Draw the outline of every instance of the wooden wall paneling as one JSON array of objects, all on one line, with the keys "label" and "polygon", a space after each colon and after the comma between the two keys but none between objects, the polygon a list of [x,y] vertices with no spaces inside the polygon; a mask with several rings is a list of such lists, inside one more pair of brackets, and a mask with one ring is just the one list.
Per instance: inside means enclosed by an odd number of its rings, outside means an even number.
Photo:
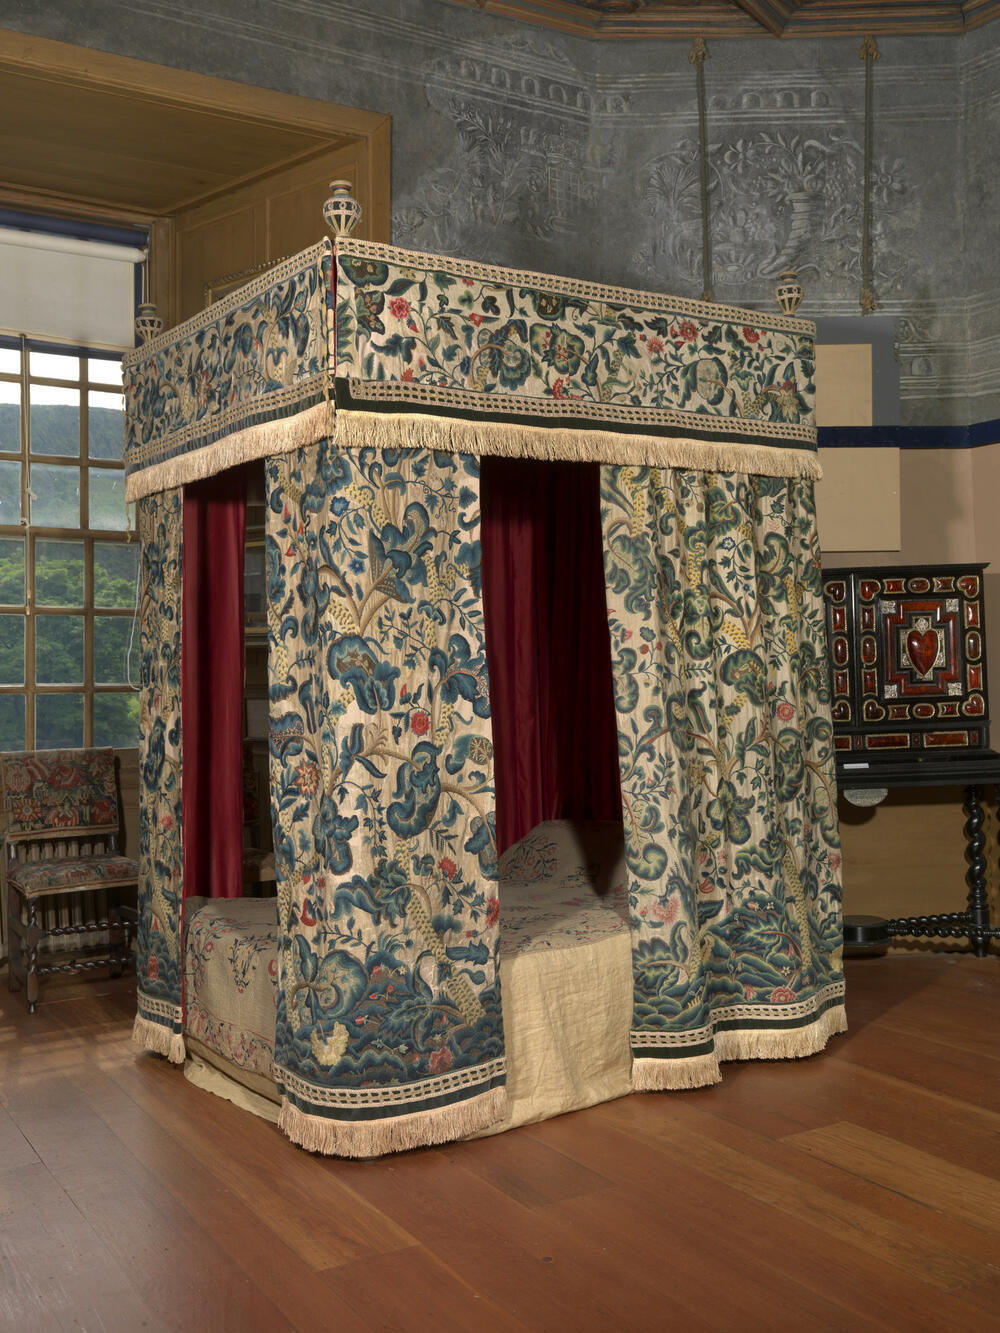
[{"label": "wooden wall paneling", "polygon": [[359,236],[369,237],[368,223],[371,189],[369,166],[363,143],[350,143],[271,178],[267,201],[268,231],[268,256],[295,253],[316,243],[328,234],[322,214],[322,206],[329,193],[329,182],[334,179],[346,179],[352,182],[352,191],[364,210],[357,232]]},{"label": "wooden wall paneling", "polygon": [[170,324],[182,322],[203,308],[205,286],[217,279],[313,246],[327,234],[321,211],[332,178],[350,179],[363,210],[358,235],[372,237],[372,220],[378,223],[380,204],[374,189],[374,172],[378,167],[365,143],[348,141],[237,186],[174,214],[174,258]]},{"label": "wooden wall paneling", "polygon": [[170,309],[171,299],[171,266],[174,241],[172,220],[165,218],[157,218],[150,223],[150,249],[147,270],[147,298],[155,304],[160,312],[166,312]]},{"label": "wooden wall paneling", "polygon": [[266,201],[229,196],[212,207],[208,218],[180,214],[174,221],[172,279],[168,326],[176,325],[204,308],[204,287],[207,282],[261,263],[266,259]]}]

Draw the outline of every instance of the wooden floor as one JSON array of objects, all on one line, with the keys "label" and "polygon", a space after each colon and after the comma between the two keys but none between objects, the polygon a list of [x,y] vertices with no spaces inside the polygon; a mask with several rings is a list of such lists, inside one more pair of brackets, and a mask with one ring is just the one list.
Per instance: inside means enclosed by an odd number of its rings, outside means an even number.
[{"label": "wooden floor", "polygon": [[0,1329],[7,1330],[441,1330],[779,1330],[986,1330],[1000,1327],[1000,958],[901,956],[848,964],[850,1034],[834,1039],[827,1054],[796,1063],[728,1065],[722,1085],[692,1093],[639,1095],[489,1139],[360,1163],[315,1158],[291,1146],[273,1127],[195,1088],[161,1059],[136,1053],[129,1040],[133,998],[129,981],[64,984],[29,1018],[19,997],[0,990]]}]

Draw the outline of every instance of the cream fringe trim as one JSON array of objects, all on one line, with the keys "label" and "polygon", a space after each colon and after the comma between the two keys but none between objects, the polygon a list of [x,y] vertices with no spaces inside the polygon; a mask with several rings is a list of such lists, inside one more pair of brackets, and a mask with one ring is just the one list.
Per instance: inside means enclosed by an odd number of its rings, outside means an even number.
[{"label": "cream fringe trim", "polygon": [[721,1078],[717,1057],[713,1054],[705,1054],[686,1058],[669,1059],[645,1058],[634,1058],[632,1068],[632,1089],[636,1092],[649,1092],[698,1088],[720,1082]]},{"label": "cream fringe trim", "polygon": [[360,412],[341,408],[337,410],[334,441],[341,449],[362,447],[428,449],[484,455],[534,458],[547,461],[564,461],[681,468],[704,471],[725,471],[772,476],[821,478],[822,470],[815,453],[807,449],[792,449],[758,444],[626,434],[612,430],[560,428],[435,416],[426,414]]},{"label": "cream fringe trim", "polygon": [[506,1114],[506,1088],[499,1087],[475,1097],[440,1108],[378,1120],[338,1121],[302,1112],[283,1098],[278,1125],[290,1139],[307,1150],[329,1155],[358,1158],[369,1158],[393,1152],[455,1140],[474,1133],[504,1118]]},{"label": "cream fringe trim", "polygon": [[698,1088],[721,1081],[720,1061],[803,1058],[815,1054],[825,1047],[830,1037],[847,1030],[846,1010],[842,1005],[829,1009],[809,1026],[791,1029],[724,1030],[715,1035],[715,1052],[686,1058],[634,1058],[631,1083],[634,1091],[659,1091]]},{"label": "cream fringe trim", "polygon": [[253,425],[202,447],[132,473],[126,481],[126,502],[192,482],[252,460],[313,445],[329,435],[338,448],[433,449],[477,455],[532,458],[547,461],[590,462],[820,479],[823,471],[814,451],[755,444],[626,434],[610,430],[559,428],[419,414],[334,410],[332,400],[321,402],[295,415]]},{"label": "cream fringe trim", "polygon": [[134,1022],[132,1040],[142,1049],[165,1056],[172,1063],[183,1064],[185,1060],[185,1042],[182,1034],[173,1032],[166,1026],[150,1021],[137,1014]]},{"label": "cream fringe trim", "polygon": [[309,446],[334,433],[334,406],[331,400],[318,403],[292,416],[259,423],[234,432],[210,444],[132,473],[126,480],[126,503],[201,479],[249,461]]}]

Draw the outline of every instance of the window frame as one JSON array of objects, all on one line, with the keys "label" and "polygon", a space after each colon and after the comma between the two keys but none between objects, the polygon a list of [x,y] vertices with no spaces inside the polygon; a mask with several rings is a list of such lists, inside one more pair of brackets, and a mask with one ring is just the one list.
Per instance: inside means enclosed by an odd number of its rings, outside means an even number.
[{"label": "window frame", "polygon": [[[122,353],[109,353],[108,348],[71,347],[34,338],[4,336],[0,341],[6,347],[19,346],[19,373],[0,372],[0,382],[20,384],[19,450],[0,449],[0,462],[18,461],[20,469],[20,522],[0,524],[0,540],[21,539],[24,551],[24,602],[0,604],[0,615],[19,615],[24,617],[24,679],[20,684],[0,683],[0,697],[20,696],[24,697],[25,749],[37,748],[37,702],[39,697],[66,695],[83,697],[83,746],[94,745],[94,700],[105,695],[136,696],[139,682],[128,682],[128,660],[125,664],[125,681],[109,683],[95,681],[95,617],[107,617],[135,620],[135,601],[128,607],[108,607],[95,603],[95,552],[98,545],[139,545],[127,508],[123,528],[91,527],[89,480],[91,469],[106,470],[124,477],[124,460],[90,458],[89,405],[90,393],[116,393],[113,385],[90,378],[92,360],[120,361]],[[35,453],[31,449],[31,386],[73,389],[79,392],[79,453],[71,456]],[[79,616],[83,623],[83,680],[63,683],[39,683],[37,676],[37,630],[41,619],[61,615]],[[40,541],[64,541],[83,545],[83,596],[76,605],[39,604],[37,597],[37,546]],[[37,525],[30,520],[32,466],[53,466],[75,466],[79,479],[78,526]],[[31,354],[62,354],[76,358],[77,379],[31,374]],[[129,748],[139,745],[138,726],[135,739]]]}]

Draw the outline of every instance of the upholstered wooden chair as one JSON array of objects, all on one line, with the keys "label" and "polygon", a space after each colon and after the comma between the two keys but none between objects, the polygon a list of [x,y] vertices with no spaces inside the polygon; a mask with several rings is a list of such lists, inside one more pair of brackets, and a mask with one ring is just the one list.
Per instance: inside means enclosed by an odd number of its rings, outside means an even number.
[{"label": "upholstered wooden chair", "polygon": [[[29,1013],[36,1011],[41,976],[109,965],[112,976],[120,976],[126,961],[126,940],[120,910],[123,897],[131,895],[138,883],[138,862],[118,854],[118,797],[112,748],[32,751],[0,754],[0,780],[6,824],[3,855],[0,859],[0,891],[7,922],[10,990],[24,982]],[[63,925],[43,924],[44,906],[57,896],[79,901],[78,919]],[[42,941],[59,937],[80,936],[80,947],[63,955],[39,956]],[[100,931],[108,934],[109,944],[105,949],[91,938]]]}]

